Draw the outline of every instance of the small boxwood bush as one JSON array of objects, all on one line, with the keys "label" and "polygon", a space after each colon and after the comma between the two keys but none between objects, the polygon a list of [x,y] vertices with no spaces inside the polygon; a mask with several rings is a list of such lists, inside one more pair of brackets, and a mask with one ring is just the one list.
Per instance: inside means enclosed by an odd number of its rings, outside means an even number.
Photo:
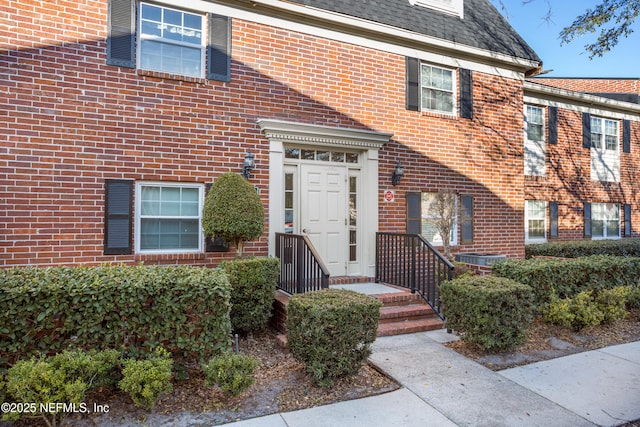
[{"label": "small boxwood bush", "polygon": [[123,362],[122,379],[119,383],[119,388],[129,394],[136,406],[147,409],[152,409],[161,395],[172,391],[173,387],[171,380],[172,374],[173,361],[170,354],[162,348],[158,347],[150,354],[146,360],[127,359]]},{"label": "small boxwood bush", "polygon": [[554,294],[549,302],[542,310],[543,318],[548,322],[559,325],[570,327],[577,331],[590,326],[595,326],[601,323],[609,323],[625,318],[628,314],[625,307],[630,287],[615,287],[596,292],[592,290],[585,290],[572,297],[561,298]]},{"label": "small boxwood bush", "polygon": [[534,292],[536,305],[541,306],[550,302],[551,296],[555,293],[561,298],[572,297],[584,290],[592,290],[596,291],[617,286],[637,286],[637,279],[640,275],[640,258],[630,258],[597,255],[572,259],[510,259],[494,264],[492,270],[494,275],[511,279],[530,286]]},{"label": "small boxwood bush", "polygon": [[98,386],[111,384],[110,378],[116,377],[115,373],[119,365],[120,353],[114,350],[109,350],[101,352],[92,351],[88,353],[76,349],[76,351],[68,351],[48,357],[42,356],[25,360],[20,360],[7,371],[6,380],[6,396],[3,396],[3,402],[7,401],[32,405],[28,411],[5,413],[3,419],[7,420],[16,420],[23,416],[30,416],[42,418],[47,425],[56,425],[60,423],[68,411],[55,405],[46,411],[42,411],[41,404],[46,405],[51,403],[68,404],[67,408],[73,408],[80,411],[86,408],[84,401],[87,391]]},{"label": "small boxwood bush", "polygon": [[539,244],[531,244],[525,246],[525,252],[526,258],[530,258],[538,256],[574,258],[579,257],[597,255],[605,255],[631,257],[640,257],[640,239],[634,238],[632,239],[608,240],[586,240],[555,242],[550,242]]},{"label": "small boxwood bush", "polygon": [[630,289],[627,296],[627,300],[626,307],[630,309],[634,308],[636,309],[640,309],[640,287],[634,289]]},{"label": "small boxwood bush", "polygon": [[280,269],[279,258],[254,258],[224,262],[219,266],[227,273],[231,286],[231,318],[232,328],[237,332],[244,333],[258,331],[266,327],[270,317]]},{"label": "small boxwood bush", "polygon": [[254,383],[253,373],[259,364],[257,360],[250,356],[232,353],[222,355],[212,358],[208,363],[201,366],[204,377],[208,386],[219,386],[224,393],[231,396],[236,396],[249,387]]},{"label": "small boxwood bush", "polygon": [[463,340],[477,344],[486,351],[503,351],[512,349],[524,343],[526,339],[526,334],[533,317],[533,294],[530,287],[505,278],[490,276],[466,276],[441,284],[441,295],[447,327],[461,333]]},{"label": "small boxwood bush", "polygon": [[7,363],[41,353],[55,353],[67,348],[119,349],[132,355],[148,353],[149,349],[161,345],[177,355],[190,356],[203,359],[230,349],[230,285],[224,271],[197,267],[104,266],[100,267],[64,267],[0,269],[0,307],[4,308],[0,320],[0,359]]},{"label": "small boxwood bush", "polygon": [[287,338],[291,354],[298,360],[305,363],[308,372],[319,386],[331,386],[335,379],[356,374],[371,353],[370,345],[376,339],[381,303],[373,297],[351,291],[335,289],[325,289],[318,291],[295,295],[290,298],[288,307]]}]

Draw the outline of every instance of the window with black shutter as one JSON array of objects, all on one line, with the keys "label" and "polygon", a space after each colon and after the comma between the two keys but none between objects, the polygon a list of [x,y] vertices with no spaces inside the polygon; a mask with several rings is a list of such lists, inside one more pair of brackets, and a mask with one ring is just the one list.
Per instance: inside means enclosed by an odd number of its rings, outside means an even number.
[{"label": "window with black shutter", "polygon": [[582,113],[582,122],[583,144],[583,148],[591,148],[592,143],[591,142],[591,115],[588,113]]},{"label": "window with black shutter", "polygon": [[207,78],[213,80],[226,81],[230,81],[231,35],[231,20],[229,17],[208,13],[209,27],[208,54],[207,74]]},{"label": "window with black shutter", "polygon": [[462,118],[473,119],[473,94],[472,71],[467,69],[460,69],[459,76],[460,74],[460,117]]},{"label": "window with black shutter", "polygon": [[558,202],[553,201],[549,203],[549,207],[550,227],[549,234],[551,238],[558,237],[559,233],[558,222]]},{"label": "window with black shutter", "polygon": [[104,254],[132,254],[132,240],[131,236],[132,228],[132,189],[133,181],[129,180],[106,180],[105,185],[105,220],[104,243]]},{"label": "window with black shutter", "polygon": [[416,58],[406,57],[406,110],[419,111],[420,109],[420,61]]},{"label": "window with black shutter", "polygon": [[623,152],[626,153],[630,153],[631,151],[631,130],[630,121],[628,120],[623,120]]}]

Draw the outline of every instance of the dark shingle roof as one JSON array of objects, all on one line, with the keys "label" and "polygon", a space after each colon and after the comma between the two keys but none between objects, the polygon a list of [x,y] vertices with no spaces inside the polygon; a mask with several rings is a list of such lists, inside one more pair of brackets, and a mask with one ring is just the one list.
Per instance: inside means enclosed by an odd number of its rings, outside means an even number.
[{"label": "dark shingle roof", "polygon": [[408,0],[288,0],[291,2],[340,13],[438,38],[473,47],[504,54],[523,59],[542,62],[534,51],[506,21],[488,0],[464,0],[464,19],[425,7],[411,5]]}]

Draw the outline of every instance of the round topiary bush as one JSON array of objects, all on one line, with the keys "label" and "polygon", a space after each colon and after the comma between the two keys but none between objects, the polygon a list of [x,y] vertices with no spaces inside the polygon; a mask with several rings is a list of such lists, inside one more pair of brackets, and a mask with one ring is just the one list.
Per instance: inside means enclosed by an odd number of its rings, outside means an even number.
[{"label": "round topiary bush", "polygon": [[261,236],[264,230],[264,210],[261,199],[253,186],[238,173],[225,173],[216,179],[206,196],[203,211],[202,225],[205,236],[222,237],[236,247],[238,257],[242,256],[244,242],[256,239]]},{"label": "round topiary bush", "polygon": [[506,278],[491,276],[464,276],[460,278],[441,284],[441,297],[447,324],[447,328],[460,332],[463,340],[477,344],[486,351],[504,351],[512,349],[524,343],[526,339],[526,333],[531,323],[533,316],[533,293],[530,287]]},{"label": "round topiary bush", "polygon": [[290,298],[288,307],[287,340],[292,355],[298,360],[306,364],[307,370],[319,386],[330,386],[336,378],[355,375],[371,353],[370,346],[376,338],[381,303],[373,297],[351,291],[335,289],[325,289],[320,291],[295,295]]}]

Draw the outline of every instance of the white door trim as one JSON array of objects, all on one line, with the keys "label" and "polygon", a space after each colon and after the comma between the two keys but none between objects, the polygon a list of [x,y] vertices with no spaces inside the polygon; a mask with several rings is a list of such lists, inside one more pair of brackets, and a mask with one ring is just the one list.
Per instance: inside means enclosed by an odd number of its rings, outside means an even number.
[{"label": "white door trim", "polygon": [[284,232],[284,162],[284,144],[299,144],[360,150],[362,212],[367,212],[358,228],[360,232],[362,249],[361,273],[372,278],[375,274],[375,233],[378,228],[378,154],[382,145],[390,140],[392,134],[366,130],[324,126],[260,119],[257,123],[269,141],[269,256],[275,256],[275,232]]}]

